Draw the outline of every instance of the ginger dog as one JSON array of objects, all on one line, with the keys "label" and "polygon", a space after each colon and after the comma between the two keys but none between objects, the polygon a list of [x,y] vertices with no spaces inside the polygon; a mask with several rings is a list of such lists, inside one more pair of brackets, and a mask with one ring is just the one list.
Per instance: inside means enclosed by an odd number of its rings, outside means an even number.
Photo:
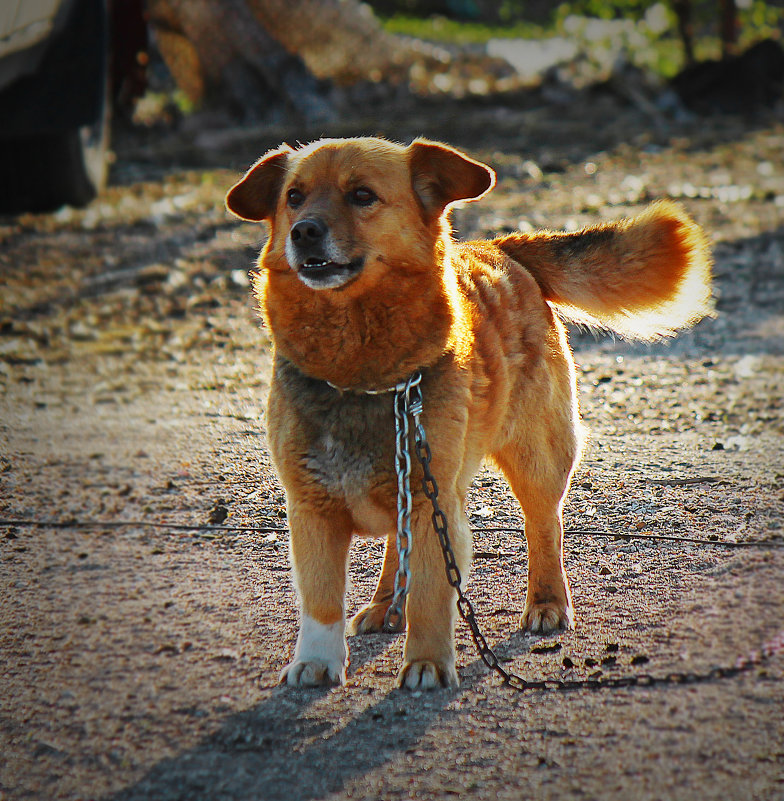
[{"label": "ginger dog", "polygon": [[[699,227],[674,203],[658,202],[636,217],[571,233],[538,232],[465,243],[453,241],[447,215],[452,203],[480,198],[494,186],[494,170],[448,146],[420,139],[406,147],[373,138],[319,141],[296,150],[285,145],[263,156],[227,194],[227,207],[241,219],[270,222],[269,238],[260,255],[254,287],[274,344],[274,369],[268,404],[268,433],[272,454],[287,494],[292,563],[302,616],[293,659],[280,678],[292,687],[344,683],[348,659],[344,598],[349,547],[353,534],[387,537],[384,561],[374,596],[349,622],[349,633],[380,632],[397,571],[393,399],[389,389],[418,369],[422,372],[423,422],[433,454],[432,465],[461,575],[467,577],[473,545],[463,499],[484,458],[490,458],[504,473],[523,510],[528,551],[527,595],[521,625],[528,632],[549,633],[573,625],[572,600],[563,561],[562,507],[579,454],[581,441],[574,366],[560,315],[646,340],[669,335],[710,313],[710,262],[706,240]],[[407,636],[398,685],[414,690],[457,685],[454,642],[455,592],[447,583],[444,562],[415,464],[411,482],[413,492],[411,578],[406,607]]]}]

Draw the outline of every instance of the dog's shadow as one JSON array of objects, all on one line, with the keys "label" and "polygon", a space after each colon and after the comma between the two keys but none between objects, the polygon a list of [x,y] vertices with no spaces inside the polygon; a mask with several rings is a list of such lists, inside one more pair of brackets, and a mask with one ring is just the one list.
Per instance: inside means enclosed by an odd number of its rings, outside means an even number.
[{"label": "dog's shadow", "polygon": [[[350,781],[397,759],[415,746],[464,692],[489,677],[480,658],[461,668],[461,685],[459,689],[414,693],[391,688],[394,678],[381,678],[372,688],[352,686],[334,691],[326,688],[302,690],[275,688],[266,700],[252,708],[227,717],[220,730],[189,751],[158,763],[137,783],[114,794],[104,801],[137,801],[155,799],[170,801],[251,801],[283,799],[290,801],[312,801],[342,790]],[[360,669],[390,647],[390,635],[371,635],[353,638],[349,685]],[[523,638],[514,634],[498,645],[505,652],[513,651],[516,656],[527,650]],[[329,712],[321,711],[327,703]]]}]

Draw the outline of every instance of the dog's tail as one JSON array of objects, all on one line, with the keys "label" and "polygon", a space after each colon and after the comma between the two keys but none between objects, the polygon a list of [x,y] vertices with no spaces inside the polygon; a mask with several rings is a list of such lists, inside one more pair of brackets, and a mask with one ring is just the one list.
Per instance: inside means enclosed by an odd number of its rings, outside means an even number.
[{"label": "dog's tail", "polygon": [[713,313],[711,299],[711,261],[707,239],[699,226],[676,204],[660,200],[635,217],[591,227],[572,233],[538,232],[530,234],[516,234],[496,239],[495,244],[529,271],[538,283],[545,297],[567,318],[575,322],[610,329],[630,338],[650,340],[669,335]]}]

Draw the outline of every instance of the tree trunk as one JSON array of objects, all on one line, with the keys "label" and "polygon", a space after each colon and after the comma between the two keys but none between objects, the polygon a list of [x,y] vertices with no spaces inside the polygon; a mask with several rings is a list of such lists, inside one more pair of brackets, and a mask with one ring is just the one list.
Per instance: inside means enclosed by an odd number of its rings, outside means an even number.
[{"label": "tree trunk", "polygon": [[721,0],[721,26],[722,57],[726,58],[737,54],[737,44],[739,29],[739,24],[737,8],[735,0]]},{"label": "tree trunk", "polygon": [[695,63],[693,40],[693,29],[691,0],[674,0],[673,5],[677,18],[679,34],[683,45],[686,65],[689,66]]},{"label": "tree trunk", "polygon": [[280,121],[284,115],[305,122],[325,121],[333,117],[334,113],[327,89],[307,68],[301,58],[288,50],[268,32],[244,0],[147,0],[150,18],[161,54],[178,85],[193,103],[225,108],[242,121]]},{"label": "tree trunk", "polygon": [[407,57],[408,50],[395,38],[385,33],[368,7],[357,0],[247,0],[249,7],[264,28],[279,42],[291,52],[298,54],[316,77],[332,80],[340,84],[350,84],[363,80],[391,80],[398,76]]}]

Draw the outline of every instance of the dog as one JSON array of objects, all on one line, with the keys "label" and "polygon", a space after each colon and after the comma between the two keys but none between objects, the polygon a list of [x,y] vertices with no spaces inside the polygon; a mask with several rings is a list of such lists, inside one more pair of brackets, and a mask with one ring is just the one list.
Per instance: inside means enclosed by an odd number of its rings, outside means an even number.
[{"label": "dog", "polygon": [[[419,138],[406,146],[375,138],[325,139],[295,149],[285,145],[264,155],[227,194],[227,209],[243,220],[269,222],[269,237],[259,256],[254,289],[274,346],[274,364],[267,410],[268,444],[287,495],[291,561],[302,616],[293,658],[280,677],[290,687],[344,684],[348,660],[347,635],[382,631],[398,565],[393,393],[388,390],[418,370],[422,375],[423,423],[432,452],[432,468],[461,576],[467,577],[473,545],[463,502],[470,483],[485,458],[499,466],[523,508],[528,554],[527,595],[520,625],[528,632],[545,634],[572,627],[574,618],[569,583],[564,569],[562,507],[582,448],[575,371],[562,317],[647,341],[669,335],[711,313],[711,262],[705,234],[678,205],[660,200],[635,217],[567,233],[539,231],[459,244],[453,237],[447,215],[455,203],[480,199],[495,186],[494,170],[448,145]],[[412,475],[410,582],[405,608],[406,639],[398,686],[412,690],[457,686],[454,633],[456,593],[447,580],[442,553],[431,523],[432,510],[415,464]],[[349,548],[353,535],[387,537],[383,564],[373,598],[346,624],[344,600]]]}]

